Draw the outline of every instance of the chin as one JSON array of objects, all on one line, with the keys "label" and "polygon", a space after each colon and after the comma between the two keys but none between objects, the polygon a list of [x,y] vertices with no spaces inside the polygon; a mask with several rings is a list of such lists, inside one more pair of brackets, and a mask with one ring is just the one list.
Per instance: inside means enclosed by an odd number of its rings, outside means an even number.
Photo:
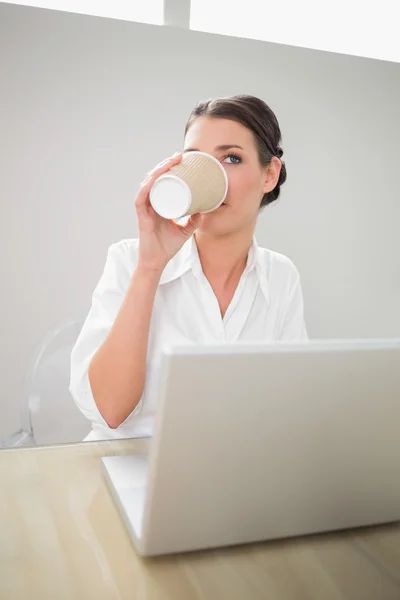
[{"label": "chin", "polygon": [[225,235],[230,233],[236,229],[233,223],[229,222],[231,221],[224,212],[225,207],[221,207],[215,211],[207,214],[203,214],[197,230],[205,234],[214,235]]}]

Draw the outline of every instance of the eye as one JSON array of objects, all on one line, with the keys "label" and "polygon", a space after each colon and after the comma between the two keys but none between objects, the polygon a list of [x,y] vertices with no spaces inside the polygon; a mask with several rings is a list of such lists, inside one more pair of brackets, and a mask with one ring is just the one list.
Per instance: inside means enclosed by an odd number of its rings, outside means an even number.
[{"label": "eye", "polygon": [[243,161],[242,160],[238,155],[232,153],[224,157],[222,162],[226,162],[228,159],[229,161],[228,165],[229,164],[239,164]]}]

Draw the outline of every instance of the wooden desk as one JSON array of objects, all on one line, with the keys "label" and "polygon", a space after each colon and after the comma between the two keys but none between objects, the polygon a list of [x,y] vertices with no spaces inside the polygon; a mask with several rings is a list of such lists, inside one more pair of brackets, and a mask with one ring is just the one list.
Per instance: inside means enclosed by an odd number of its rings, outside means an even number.
[{"label": "wooden desk", "polygon": [[400,526],[396,525],[233,548],[151,559],[142,559],[137,556],[103,479],[99,458],[106,455],[125,454],[145,451],[147,442],[143,439],[28,449],[1,450],[0,455],[0,600],[115,600],[245,600],[258,599],[285,600],[400,600]]}]

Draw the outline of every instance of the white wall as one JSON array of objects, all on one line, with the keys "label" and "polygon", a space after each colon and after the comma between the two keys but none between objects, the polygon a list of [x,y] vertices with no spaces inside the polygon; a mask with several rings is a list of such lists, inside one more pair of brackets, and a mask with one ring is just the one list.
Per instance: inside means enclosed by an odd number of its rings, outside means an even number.
[{"label": "white wall", "polygon": [[191,12],[190,27],[197,30],[261,40],[272,42],[384,60],[400,62],[399,7],[397,0],[380,0],[379,3],[363,0],[287,0],[283,2],[268,0],[244,0],[235,2],[231,0],[191,0]]},{"label": "white wall", "polygon": [[100,275],[109,243],[137,233],[133,203],[138,185],[151,166],[181,147],[184,123],[193,105],[201,98],[245,92],[261,96],[275,109],[283,131],[288,173],[281,200],[262,215],[258,230],[259,243],[290,255],[302,274],[309,332],[313,337],[400,336],[400,263],[398,178],[400,154],[400,65],[252,41],[24,7],[0,4],[0,267],[2,275],[0,365],[0,438],[17,427],[22,377],[33,346],[47,330],[65,318],[88,310],[92,290]]},{"label": "white wall", "polygon": [[23,0],[5,0],[10,4],[14,4],[68,12],[73,13],[84,14],[116,19],[161,25],[164,25],[164,0],[128,0]]},{"label": "white wall", "polygon": [[260,40],[390,61],[400,62],[400,46],[398,4],[395,0],[380,0],[379,3],[362,0],[287,0],[280,2],[269,0],[145,0],[39,0],[5,0],[10,3],[147,23],[162,24],[163,4],[165,8],[166,23],[186,27],[189,19],[191,29],[195,30]]}]

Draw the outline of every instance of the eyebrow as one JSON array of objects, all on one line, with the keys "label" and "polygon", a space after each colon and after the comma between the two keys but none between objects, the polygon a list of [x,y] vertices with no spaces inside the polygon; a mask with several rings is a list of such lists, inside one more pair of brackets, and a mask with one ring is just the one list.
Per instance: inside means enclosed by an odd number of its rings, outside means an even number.
[{"label": "eyebrow", "polygon": [[[244,149],[240,146],[236,144],[227,144],[223,145],[220,145],[216,147],[215,146],[215,150],[220,151],[224,151],[235,148],[243,150]],[[188,148],[184,150],[186,152],[199,151],[198,149],[194,148]]]}]

